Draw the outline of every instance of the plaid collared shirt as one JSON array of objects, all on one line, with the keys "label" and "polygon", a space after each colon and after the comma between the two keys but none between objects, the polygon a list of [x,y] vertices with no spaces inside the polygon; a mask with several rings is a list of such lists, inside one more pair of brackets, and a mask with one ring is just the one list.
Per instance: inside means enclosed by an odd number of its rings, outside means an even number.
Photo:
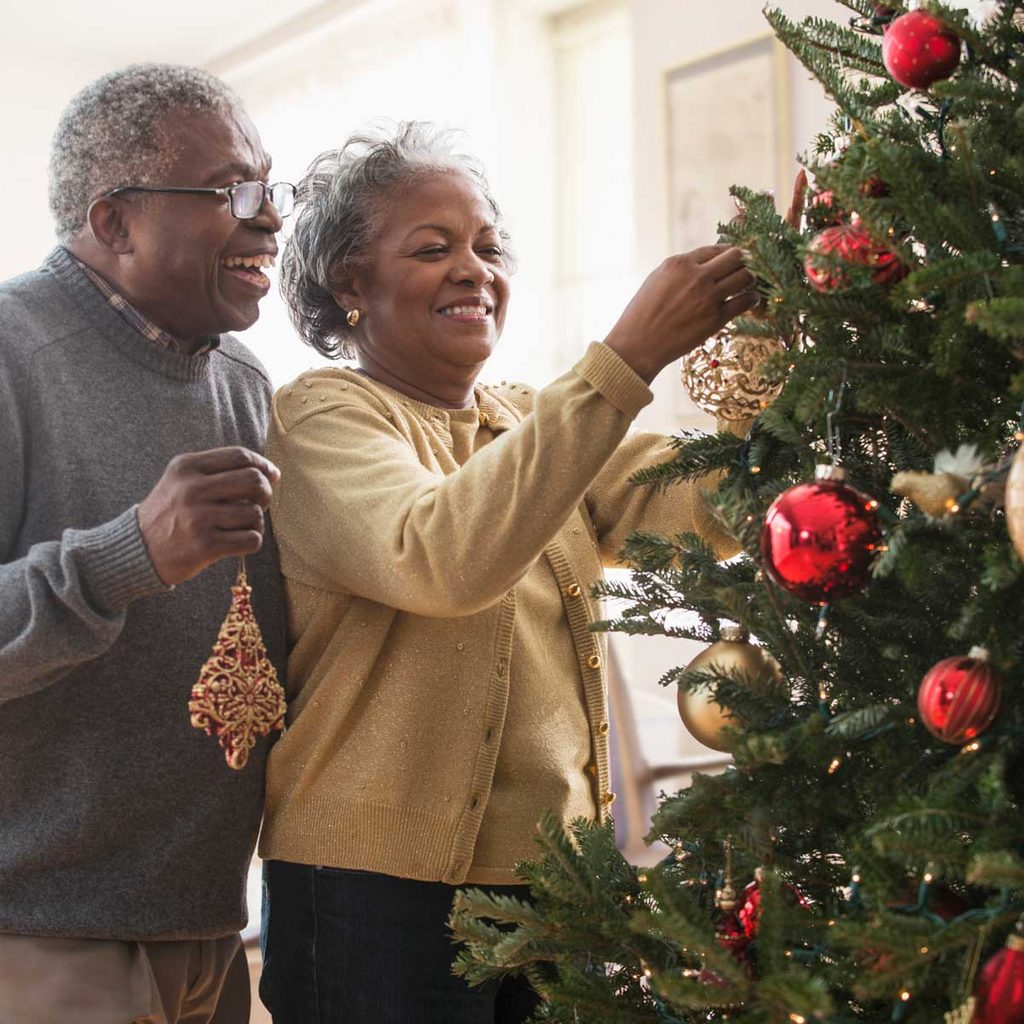
[{"label": "plaid collared shirt", "polygon": [[[129,326],[158,348],[164,351],[183,353],[182,345],[177,339],[145,317],[121,295],[113,289],[107,281],[83,262],[72,256],[89,279],[105,298],[110,306],[118,312]],[[207,354],[219,346],[219,338],[206,338],[193,354],[198,356]]]}]

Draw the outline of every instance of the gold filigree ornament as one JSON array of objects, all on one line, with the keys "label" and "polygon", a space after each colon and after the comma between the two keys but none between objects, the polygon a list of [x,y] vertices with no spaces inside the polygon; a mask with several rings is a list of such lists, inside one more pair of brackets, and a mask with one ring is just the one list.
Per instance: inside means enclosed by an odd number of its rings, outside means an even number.
[{"label": "gold filigree ornament", "polygon": [[252,589],[247,581],[244,559],[240,559],[238,576],[232,589],[232,600],[209,659],[204,664],[192,689],[189,709],[192,726],[218,738],[229,767],[240,771],[245,767],[258,737],[283,728],[286,707],[284,691],[279,682],[275,668],[269,659],[251,604]]},{"label": "gold filigree ornament", "polygon": [[778,338],[748,336],[734,334],[727,327],[690,352],[682,361],[681,380],[694,403],[704,411],[730,421],[738,421],[754,416],[771,404],[783,388],[784,381],[770,382],[759,372],[768,358],[786,350],[785,344]]}]

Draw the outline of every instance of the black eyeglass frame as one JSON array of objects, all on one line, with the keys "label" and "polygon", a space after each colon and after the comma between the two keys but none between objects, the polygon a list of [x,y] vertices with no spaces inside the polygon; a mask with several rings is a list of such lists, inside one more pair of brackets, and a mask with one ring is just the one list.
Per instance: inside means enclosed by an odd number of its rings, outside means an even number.
[{"label": "black eyeglass frame", "polygon": [[[277,182],[270,184],[257,181],[235,183],[231,186],[206,188],[196,187],[152,186],[122,186],[105,193],[102,198],[109,198],[128,192],[139,192],[196,195],[215,195],[228,197],[230,213],[235,219],[244,220],[254,219],[262,210],[268,199],[282,218],[289,216],[292,210],[283,213],[273,197],[274,190],[282,186],[287,186],[290,190],[290,198],[293,204],[296,193],[296,186],[289,182]],[[235,211],[235,194],[241,187],[259,185],[264,192],[254,214],[248,216],[240,216]]]}]

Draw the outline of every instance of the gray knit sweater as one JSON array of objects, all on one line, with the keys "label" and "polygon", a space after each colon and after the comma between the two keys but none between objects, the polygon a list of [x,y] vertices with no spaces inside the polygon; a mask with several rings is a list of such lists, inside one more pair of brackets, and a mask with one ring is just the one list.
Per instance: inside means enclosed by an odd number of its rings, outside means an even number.
[{"label": "gray knit sweater", "polygon": [[[41,269],[0,285],[0,933],[130,939],[222,936],[245,923],[244,880],[259,824],[267,740],[259,741],[245,771],[230,770],[216,741],[191,727],[186,702],[228,607],[236,562],[224,561],[171,591],[164,588],[151,566],[138,526],[136,508],[175,454],[235,444],[262,449],[271,388],[262,366],[240,342],[227,335],[209,356],[193,357],[158,350],[130,328],[107,303],[64,249],[56,249]],[[258,620],[277,671],[283,668],[284,616],[275,545],[269,536],[260,554],[246,561]]]}]

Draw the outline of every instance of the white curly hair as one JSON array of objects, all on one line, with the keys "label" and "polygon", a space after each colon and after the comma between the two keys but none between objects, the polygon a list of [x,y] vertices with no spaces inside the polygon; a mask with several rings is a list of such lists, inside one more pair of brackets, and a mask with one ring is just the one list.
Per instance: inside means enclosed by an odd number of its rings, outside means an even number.
[{"label": "white curly hair", "polygon": [[84,225],[89,205],[96,198],[122,185],[159,184],[159,176],[173,156],[173,142],[160,129],[166,115],[178,111],[230,113],[243,110],[240,98],[223,82],[198,67],[157,63],[139,63],[108,73],[86,86],[70,102],[61,115],[52,140],[49,168],[49,203],[59,240],[69,242]]}]

